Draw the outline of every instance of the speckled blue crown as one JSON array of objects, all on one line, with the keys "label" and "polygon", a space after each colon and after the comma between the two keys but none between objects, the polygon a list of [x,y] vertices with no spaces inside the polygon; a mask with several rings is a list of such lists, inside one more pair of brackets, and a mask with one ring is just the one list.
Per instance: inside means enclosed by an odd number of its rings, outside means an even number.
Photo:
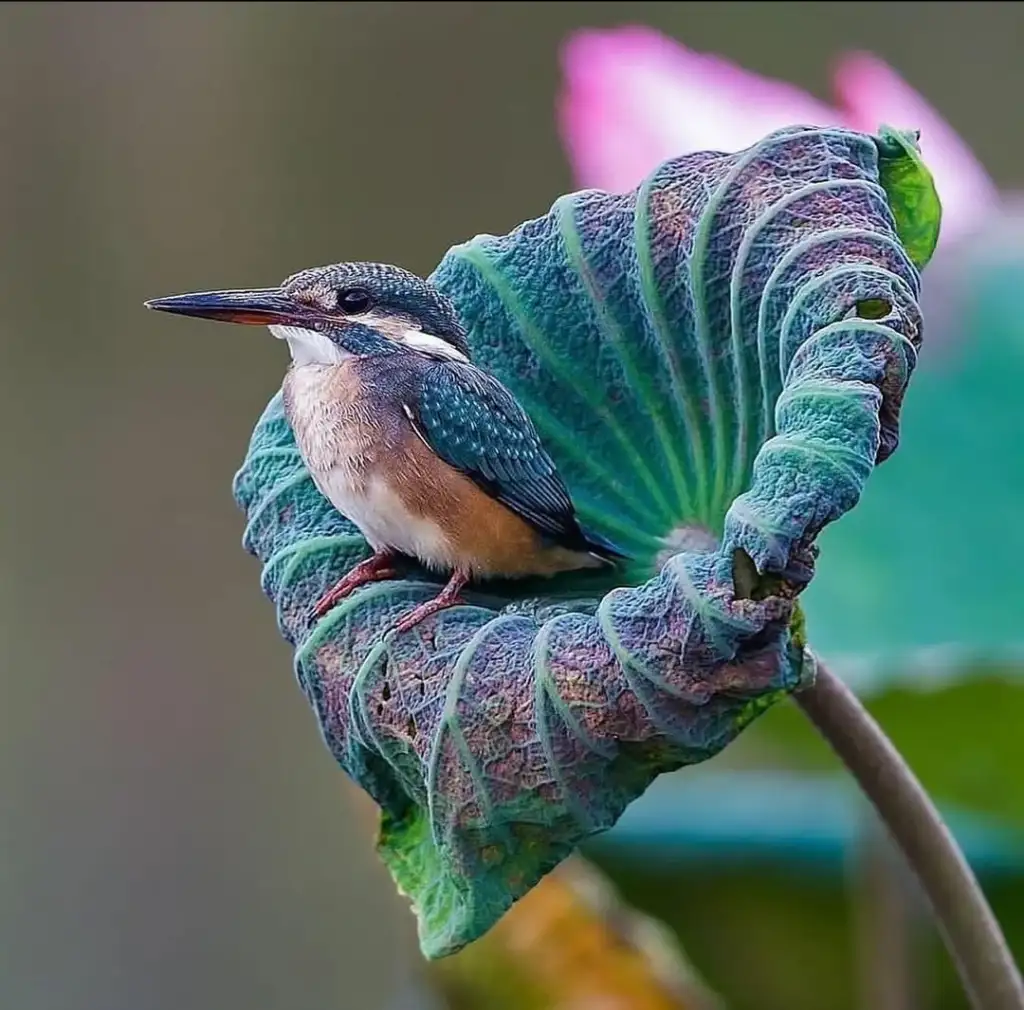
[{"label": "speckled blue crown", "polygon": [[263,587],[277,607],[281,631],[296,647],[297,675],[338,763],[382,806],[381,854],[419,916],[422,948],[429,957],[449,954],[476,937],[585,837],[608,828],[658,773],[715,755],[755,716],[810,675],[793,600],[813,574],[816,534],[855,504],[873,467],[896,448],[900,404],[919,345],[918,272],[906,249],[934,245],[934,191],[912,144],[902,134],[873,137],[838,129],[790,128],[738,154],[697,153],[669,161],[626,196],[587,191],[563,197],[543,216],[502,237],[481,236],[448,252],[431,280],[452,299],[468,331],[475,362],[496,374],[521,400],[566,479],[584,524],[627,548],[636,559],[612,588],[593,575],[574,573],[549,581],[484,585],[471,601],[400,635],[388,630],[410,607],[438,591],[426,572],[360,589],[309,631],[306,612],[325,589],[370,552],[355,528],[318,493],[303,466],[277,396],[259,422],[234,490],[249,519],[244,544],[264,562]]}]

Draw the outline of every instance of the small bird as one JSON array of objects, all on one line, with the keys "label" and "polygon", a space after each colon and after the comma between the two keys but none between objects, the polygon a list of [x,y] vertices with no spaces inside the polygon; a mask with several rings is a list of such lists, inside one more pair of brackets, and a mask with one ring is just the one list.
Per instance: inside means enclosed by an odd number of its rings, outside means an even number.
[{"label": "small bird", "polygon": [[277,288],[202,292],[146,301],[150,309],[237,323],[265,325],[289,346],[291,361],[283,385],[283,405],[302,458],[318,490],[361,531],[374,553],[337,582],[312,609],[318,618],[361,585],[398,576],[394,564],[400,556],[412,557],[429,569],[451,575],[438,597],[418,606],[396,625],[402,632],[442,609],[462,603],[460,593],[470,579],[514,578],[610,565],[626,557],[615,545],[580,526],[568,491],[526,412],[498,380],[471,362],[466,332],[451,301],[427,281],[397,266],[353,261],[311,269],[293,275]]}]

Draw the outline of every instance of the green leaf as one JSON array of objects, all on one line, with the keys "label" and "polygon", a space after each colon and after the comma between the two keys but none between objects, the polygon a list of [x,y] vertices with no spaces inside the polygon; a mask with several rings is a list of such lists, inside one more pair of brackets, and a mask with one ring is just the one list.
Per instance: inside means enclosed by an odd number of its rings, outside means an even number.
[{"label": "green leaf", "polygon": [[899,236],[915,265],[921,268],[931,259],[938,241],[941,219],[941,206],[931,173],[923,163],[917,144],[917,133],[906,133],[883,125],[879,131],[879,169],[880,181],[887,194],[894,216]]}]

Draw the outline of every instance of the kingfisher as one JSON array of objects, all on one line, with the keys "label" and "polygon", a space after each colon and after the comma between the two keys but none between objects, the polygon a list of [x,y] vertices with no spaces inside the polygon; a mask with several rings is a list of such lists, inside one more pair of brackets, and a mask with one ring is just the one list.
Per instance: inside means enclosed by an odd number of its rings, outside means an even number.
[{"label": "kingfisher", "polygon": [[303,270],[274,288],[211,291],[158,298],[145,303],[149,309],[235,323],[263,325],[287,344],[291,359],[282,387],[284,409],[304,464],[321,494],[360,530],[373,552],[328,590],[313,607],[312,618],[320,618],[361,585],[397,577],[396,562],[403,556],[449,578],[437,597],[419,605],[395,625],[405,632],[432,614],[464,602],[460,594],[471,580],[552,576],[560,572],[614,565],[627,556],[614,544],[581,526],[567,488],[524,408],[498,379],[472,362],[466,331],[452,302],[430,282],[400,267],[380,263],[348,262]]}]

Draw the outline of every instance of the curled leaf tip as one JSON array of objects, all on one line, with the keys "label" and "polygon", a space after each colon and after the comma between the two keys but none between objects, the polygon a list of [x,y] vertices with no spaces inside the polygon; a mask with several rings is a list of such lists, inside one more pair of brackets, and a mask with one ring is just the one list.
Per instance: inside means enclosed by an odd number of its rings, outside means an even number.
[{"label": "curled leaf tip", "polygon": [[880,181],[887,194],[900,238],[916,266],[921,269],[929,262],[938,243],[942,216],[942,208],[932,175],[920,156],[920,130],[898,130],[883,124],[878,131],[879,165]]}]

